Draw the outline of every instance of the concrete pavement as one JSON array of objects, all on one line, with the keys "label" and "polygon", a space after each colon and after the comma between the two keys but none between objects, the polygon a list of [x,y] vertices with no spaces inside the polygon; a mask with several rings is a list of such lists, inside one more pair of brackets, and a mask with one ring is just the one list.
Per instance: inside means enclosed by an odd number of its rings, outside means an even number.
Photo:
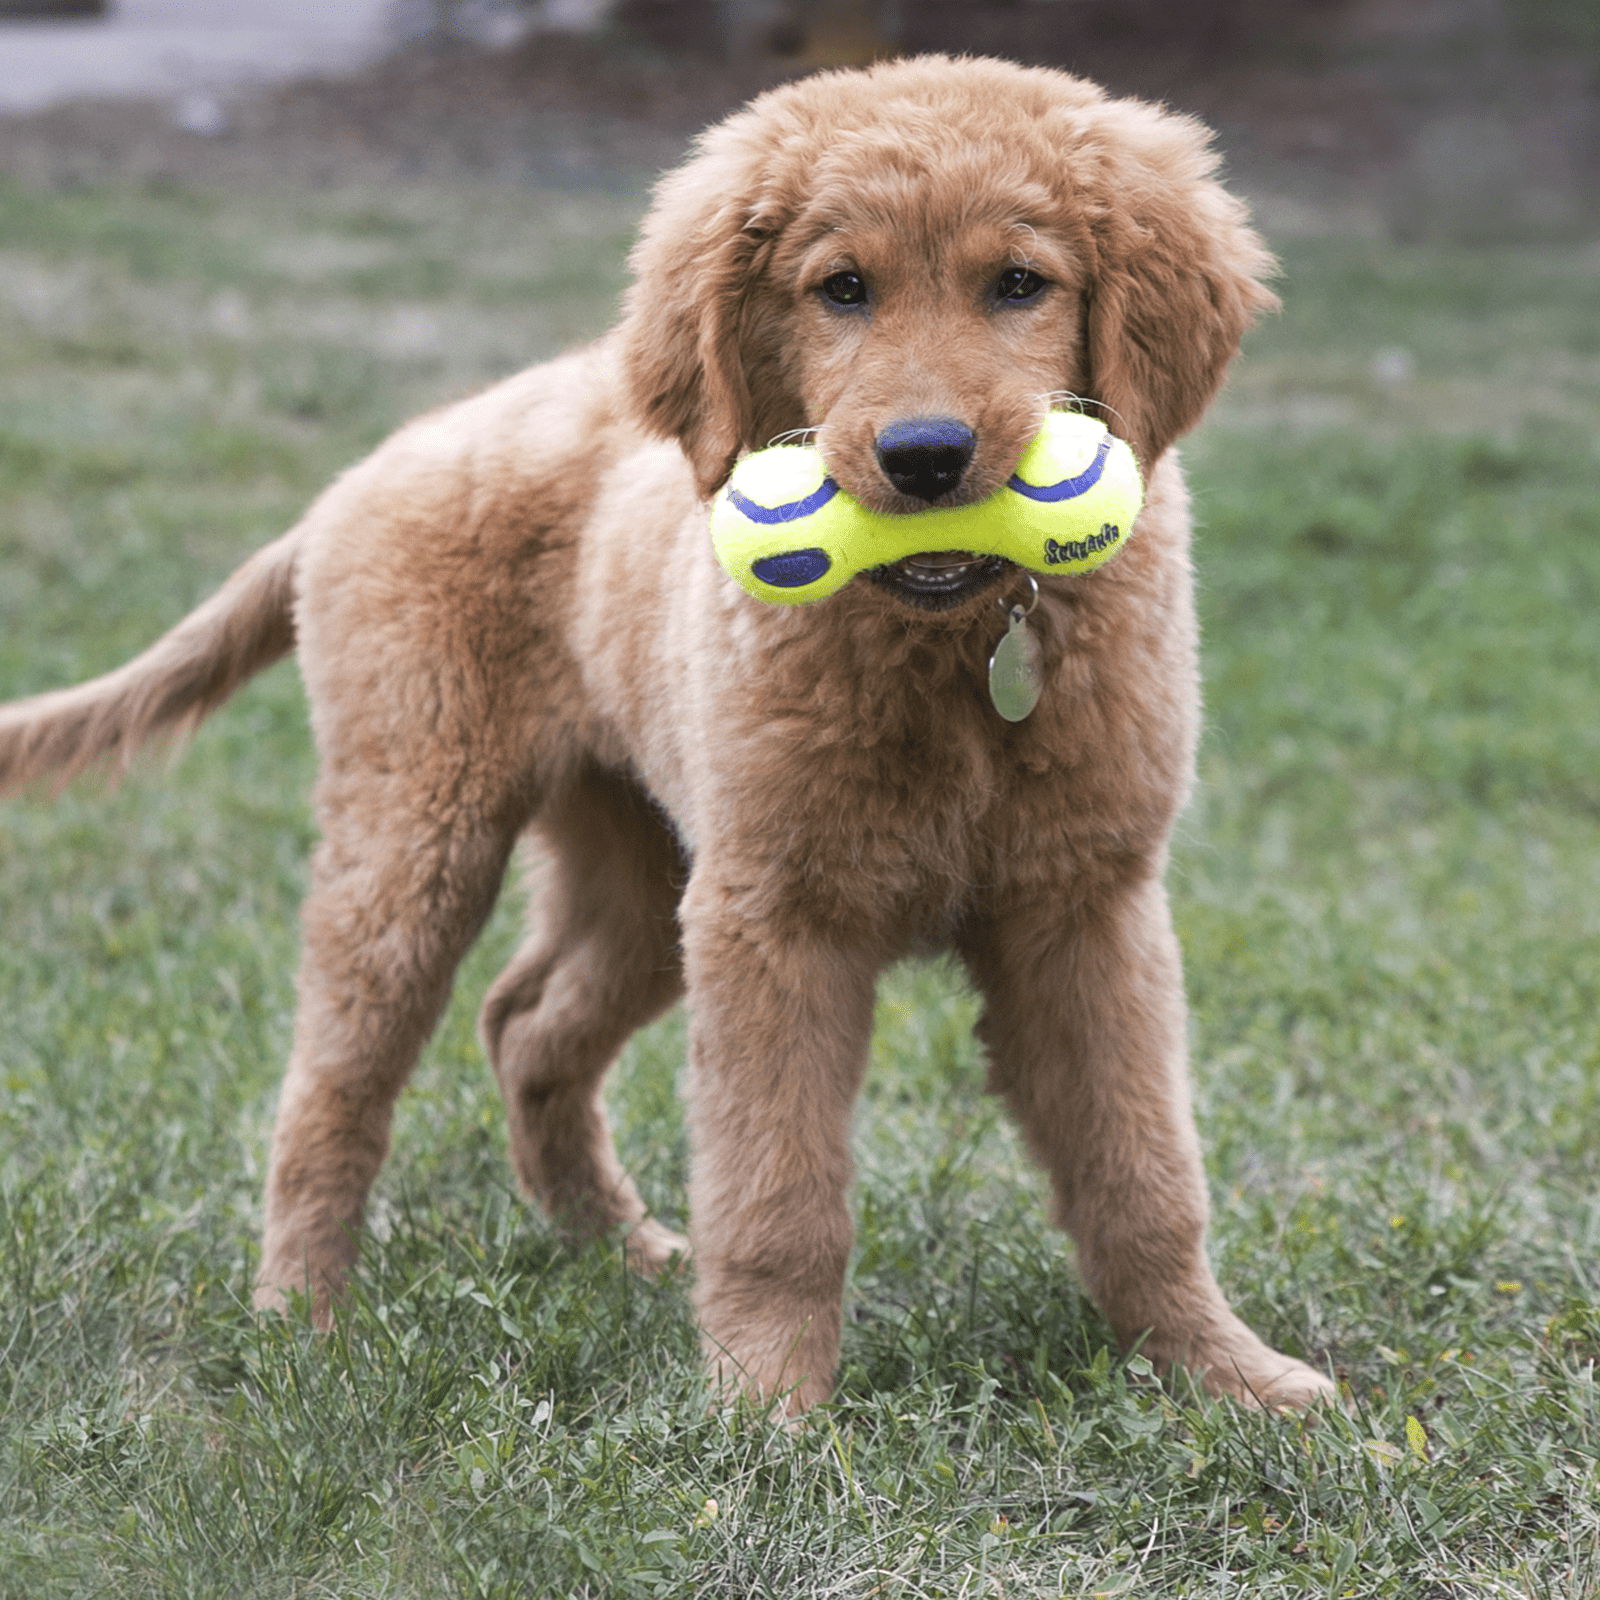
[{"label": "concrete pavement", "polygon": [[0,112],[32,112],[73,98],[169,97],[203,121],[205,96],[230,88],[300,76],[351,72],[379,56],[403,32],[408,10],[414,19],[418,9],[388,0],[112,0],[112,14],[102,19],[0,22]]}]

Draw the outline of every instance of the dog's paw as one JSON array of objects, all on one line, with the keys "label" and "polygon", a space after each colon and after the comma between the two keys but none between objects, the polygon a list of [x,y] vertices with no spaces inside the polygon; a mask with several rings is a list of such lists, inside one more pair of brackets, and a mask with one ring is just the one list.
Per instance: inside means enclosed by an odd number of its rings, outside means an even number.
[{"label": "dog's paw", "polygon": [[1337,1387],[1325,1376],[1298,1359],[1282,1354],[1263,1343],[1247,1326],[1229,1313],[1219,1327],[1214,1324],[1208,1338],[1193,1340],[1180,1353],[1156,1364],[1175,1374],[1183,1373],[1212,1399],[1233,1399],[1248,1408],[1288,1412],[1339,1401]]},{"label": "dog's paw", "polygon": [[293,1321],[308,1320],[317,1331],[325,1333],[333,1328],[338,1294],[324,1283],[314,1293],[308,1294],[303,1276],[300,1282],[283,1284],[259,1282],[254,1290],[252,1300],[254,1309],[260,1312],[279,1315]]},{"label": "dog's paw", "polygon": [[687,1238],[665,1227],[654,1219],[647,1217],[632,1227],[624,1238],[624,1256],[630,1267],[645,1276],[658,1277],[690,1258],[690,1246]]},{"label": "dog's paw", "polygon": [[1265,1409],[1283,1412],[1303,1410],[1316,1405],[1338,1403],[1338,1390],[1329,1379],[1304,1363],[1264,1348],[1269,1360],[1251,1374],[1225,1373],[1217,1368],[1208,1369],[1203,1379],[1207,1391],[1215,1397],[1233,1398],[1251,1409]]}]

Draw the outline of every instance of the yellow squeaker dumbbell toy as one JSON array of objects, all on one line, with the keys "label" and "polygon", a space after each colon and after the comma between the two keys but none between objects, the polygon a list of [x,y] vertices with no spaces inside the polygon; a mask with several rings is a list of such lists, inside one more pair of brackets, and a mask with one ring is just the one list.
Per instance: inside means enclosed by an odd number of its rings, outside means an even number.
[{"label": "yellow squeaker dumbbell toy", "polygon": [[1041,575],[1083,573],[1110,559],[1127,539],[1142,502],[1142,484],[1132,451],[1097,420],[1078,413],[1051,412],[1004,487],[980,504],[897,515],[871,512],[846,494],[828,475],[819,450],[803,446],[775,446],[741,460],[714,503],[711,524],[714,549],[721,566],[752,595],[769,602],[792,604],[825,599],[859,572],[921,553],[959,550],[978,556],[998,556]]}]

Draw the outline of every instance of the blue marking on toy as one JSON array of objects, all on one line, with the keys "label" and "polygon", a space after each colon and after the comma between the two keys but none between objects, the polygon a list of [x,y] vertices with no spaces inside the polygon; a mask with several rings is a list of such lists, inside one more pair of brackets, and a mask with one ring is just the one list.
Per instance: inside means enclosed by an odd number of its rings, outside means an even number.
[{"label": "blue marking on toy", "polygon": [[751,562],[751,570],[761,582],[780,588],[800,588],[821,578],[831,567],[831,559],[820,547],[777,554]]},{"label": "blue marking on toy", "polygon": [[1113,441],[1109,433],[1100,443],[1095,458],[1085,470],[1075,477],[1064,479],[1053,485],[1037,486],[1028,484],[1015,474],[1009,479],[1008,488],[1036,502],[1058,503],[1081,495],[1093,487],[1101,478]]},{"label": "blue marking on toy", "polygon": [[829,477],[825,477],[819,488],[800,500],[788,502],[774,507],[765,507],[751,500],[738,489],[730,485],[727,491],[728,499],[749,520],[762,524],[774,524],[790,522],[810,515],[831,500],[838,491],[838,485]]}]

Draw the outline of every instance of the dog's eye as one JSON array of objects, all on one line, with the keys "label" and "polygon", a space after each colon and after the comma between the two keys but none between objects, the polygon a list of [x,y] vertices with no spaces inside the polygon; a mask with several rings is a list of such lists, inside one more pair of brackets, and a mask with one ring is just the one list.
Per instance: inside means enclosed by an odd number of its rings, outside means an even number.
[{"label": "dog's eye", "polygon": [[855,306],[865,304],[867,300],[867,287],[863,279],[855,272],[841,271],[830,275],[822,281],[821,290],[826,299],[833,304],[841,306]]},{"label": "dog's eye", "polygon": [[1046,280],[1034,270],[1021,267],[1014,267],[1002,273],[995,286],[995,295],[998,300],[1013,302],[1027,301],[1037,296],[1046,286]]}]

